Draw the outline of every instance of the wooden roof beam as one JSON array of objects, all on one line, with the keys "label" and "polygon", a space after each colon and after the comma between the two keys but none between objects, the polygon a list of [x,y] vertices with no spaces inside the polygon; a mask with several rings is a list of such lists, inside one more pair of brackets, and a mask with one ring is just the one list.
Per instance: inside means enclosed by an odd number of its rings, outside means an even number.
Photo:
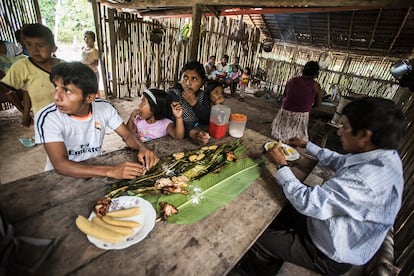
[{"label": "wooden roof beam", "polygon": [[[413,4],[414,0],[380,0],[372,1],[350,0],[335,1],[329,0],[280,0],[276,1],[272,0],[263,0],[259,1],[255,0],[225,0],[225,6],[234,6],[247,7],[245,6],[256,7],[317,7],[360,6],[378,6],[394,8],[401,7],[407,7]],[[127,3],[124,1],[118,4],[114,4],[113,1],[101,0],[102,3],[116,5],[127,8],[135,8],[142,9],[154,7],[192,7],[196,4],[204,5],[223,6],[223,0],[211,0],[207,1],[195,0],[176,0],[172,1],[160,0],[133,0]]]},{"label": "wooden roof beam", "polygon": [[[277,17],[275,17],[276,23],[278,27],[280,36],[283,41],[285,40],[284,35],[280,27],[279,20],[278,22]],[[266,26],[267,28],[267,25]]]},{"label": "wooden roof beam", "polygon": [[310,18],[310,14],[309,13],[307,17],[308,21],[308,29],[310,36],[310,42],[313,43],[313,37],[312,30],[312,26]]},{"label": "wooden roof beam", "polygon": [[[205,16],[226,16],[250,14],[269,14],[292,13],[340,12],[344,11],[367,10],[378,9],[382,7],[378,6],[360,7],[355,6],[341,7],[317,7],[319,8],[308,7],[304,8],[300,7],[265,8],[229,7],[225,6],[220,6],[220,11],[216,6],[208,5],[201,5],[204,7],[203,14]],[[138,13],[143,17],[167,17],[171,18],[184,17],[192,17],[192,7],[173,7],[160,9],[160,7],[141,8],[133,7],[127,12],[134,12]],[[109,7],[122,11],[120,4],[108,4]]]},{"label": "wooden roof beam", "polygon": [[183,7],[183,8],[176,9],[160,10],[151,10],[139,11],[139,15],[143,17],[159,18],[166,17],[172,18],[187,17],[191,17],[192,15],[192,8]]},{"label": "wooden roof beam", "polygon": [[330,12],[328,12],[327,15],[327,25],[328,41],[328,47],[330,50],[331,46],[331,25]]},{"label": "wooden roof beam", "polygon": [[252,25],[256,28],[258,28],[254,21],[253,20],[250,14],[247,15]]},{"label": "wooden roof beam", "polygon": [[[267,24],[267,23],[264,17],[262,16],[264,15],[261,15],[261,19],[265,28],[263,31],[263,32],[267,37],[272,38],[272,35],[268,25]],[[280,32],[280,28],[278,25],[279,30]],[[281,37],[283,38],[282,34]]]},{"label": "wooden roof beam", "polygon": [[351,41],[352,37],[353,25],[355,13],[354,10],[352,13],[349,27],[348,32],[347,50],[351,49],[350,48]]},{"label": "wooden roof beam", "polygon": [[400,27],[389,48],[388,51],[392,51],[391,50],[396,42],[409,17],[411,13],[412,7],[409,7],[406,14],[404,19],[400,26]]},{"label": "wooden roof beam", "polygon": [[220,12],[213,6],[209,5],[205,5],[206,9],[208,9],[217,19],[220,15]]},{"label": "wooden roof beam", "polygon": [[289,13],[310,13],[333,12],[338,12],[360,10],[373,10],[381,8],[381,6],[366,6],[362,7],[358,6],[349,6],[345,7],[290,7],[268,8],[228,8],[224,7],[220,14],[220,15],[224,16],[229,15],[252,14],[279,14],[284,13],[282,14]]},{"label": "wooden roof beam", "polygon": [[373,30],[371,36],[370,43],[369,41],[368,49],[370,49],[371,48],[374,41],[375,36],[378,24],[382,14],[382,9],[380,9],[377,16],[376,21],[374,25]]},{"label": "wooden roof beam", "polygon": [[293,25],[294,34],[295,42],[298,43],[297,36],[297,32],[295,22],[292,14],[289,14],[289,15],[291,19],[291,21]]}]

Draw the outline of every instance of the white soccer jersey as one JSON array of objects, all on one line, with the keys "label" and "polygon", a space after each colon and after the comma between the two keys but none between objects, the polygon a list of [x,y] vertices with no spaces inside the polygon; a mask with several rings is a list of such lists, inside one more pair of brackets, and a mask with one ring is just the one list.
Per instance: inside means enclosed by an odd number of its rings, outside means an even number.
[{"label": "white soccer jersey", "polygon": [[[45,107],[38,112],[35,117],[35,143],[40,144],[55,142],[64,142],[68,155],[68,159],[77,162],[101,155],[103,141],[106,127],[115,130],[124,122],[114,107],[108,101],[101,99],[96,99],[92,104],[92,116],[85,120],[76,119],[59,111],[54,103]],[[53,167],[48,157],[45,170],[51,170]]]}]

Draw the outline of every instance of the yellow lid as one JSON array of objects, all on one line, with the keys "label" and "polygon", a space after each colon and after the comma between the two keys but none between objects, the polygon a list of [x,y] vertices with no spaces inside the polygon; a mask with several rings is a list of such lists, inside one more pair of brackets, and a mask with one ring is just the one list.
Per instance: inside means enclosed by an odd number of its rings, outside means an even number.
[{"label": "yellow lid", "polygon": [[233,121],[242,122],[246,122],[247,120],[247,116],[243,114],[236,113],[232,113],[230,116],[230,120]]}]

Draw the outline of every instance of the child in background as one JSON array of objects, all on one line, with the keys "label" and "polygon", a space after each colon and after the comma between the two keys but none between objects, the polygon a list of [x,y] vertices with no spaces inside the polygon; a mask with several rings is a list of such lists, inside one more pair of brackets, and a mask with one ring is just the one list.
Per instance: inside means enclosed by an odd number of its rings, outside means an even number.
[{"label": "child in background", "polygon": [[216,68],[215,63],[216,57],[217,56],[213,55],[209,57],[208,61],[204,64],[204,68],[208,79],[212,79],[208,77]]},{"label": "child in background", "polygon": [[89,66],[93,71],[96,75],[99,84],[99,73],[98,69],[99,61],[99,53],[97,48],[95,48],[95,33],[92,31],[86,31],[84,34],[84,41],[86,45],[82,47],[81,62]]},{"label": "child in background", "polygon": [[219,73],[216,69],[216,67],[217,66],[213,65],[210,67],[212,68],[210,74],[207,75],[207,79],[210,81],[211,80],[213,81],[217,79],[217,74]]},{"label": "child in background", "polygon": [[251,77],[250,75],[251,75],[250,69],[251,68],[247,67],[243,69],[243,72],[240,78],[240,84],[239,82],[240,88],[240,96],[239,101],[244,101],[245,93],[245,91]]},{"label": "child in background", "polygon": [[178,86],[168,90],[170,103],[178,102],[182,105],[183,111],[183,118],[185,130],[185,137],[189,137],[201,145],[205,145],[210,140],[210,135],[198,127],[201,125],[209,125],[210,109],[210,101],[208,96],[201,89],[206,79],[206,74],[203,65],[197,61],[190,61],[184,65],[181,71],[181,80]]},{"label": "child in background", "polygon": [[[168,94],[162,90],[156,89],[146,89],[143,93],[143,98],[137,109],[132,112],[128,121],[127,125],[130,130],[137,135],[138,139],[143,142],[163,137],[169,135],[175,139],[184,139],[184,124],[182,116],[183,111],[180,102],[174,102],[169,105]],[[167,118],[172,114],[175,118],[175,127],[173,121]]]},{"label": "child in background", "polygon": [[232,96],[235,96],[238,83],[239,83],[239,79],[241,75],[241,73],[238,68],[237,66],[233,66],[232,69],[232,71],[229,76],[229,80],[231,93]]},{"label": "child in background", "polygon": [[[55,43],[53,34],[50,29],[38,23],[25,25],[22,29],[22,33],[24,37],[24,43],[29,53],[29,57],[20,59],[12,65],[0,82],[0,94],[5,94],[8,101],[15,105],[18,110],[23,113],[22,126],[29,127],[32,120],[30,114],[31,108],[34,115],[42,108],[54,101],[54,94],[55,88],[49,77],[53,67],[62,61],[52,56],[57,49]],[[24,87],[28,91],[20,96],[17,91]]]},{"label": "child in background", "polygon": [[223,87],[221,83],[217,81],[213,81],[208,83],[205,88],[205,92],[209,97],[211,106],[221,104],[224,102],[224,94]]}]

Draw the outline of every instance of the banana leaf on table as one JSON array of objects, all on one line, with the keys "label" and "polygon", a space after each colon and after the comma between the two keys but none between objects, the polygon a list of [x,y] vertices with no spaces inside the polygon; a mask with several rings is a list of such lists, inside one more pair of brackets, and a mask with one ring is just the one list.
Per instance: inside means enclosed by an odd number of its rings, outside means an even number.
[{"label": "banana leaf on table", "polygon": [[[142,192],[148,193],[152,190],[157,180],[163,177],[168,177],[184,175],[191,179],[199,178],[204,175],[223,166],[227,161],[227,153],[233,153],[237,158],[244,154],[246,149],[239,138],[226,144],[209,146],[198,149],[185,152],[181,158],[177,160],[173,155],[162,158],[157,165],[150,169],[146,174],[131,180],[124,180],[112,185],[108,191],[107,196],[111,198],[114,198],[127,193],[129,195],[141,195]],[[206,156],[201,160],[193,161],[189,161],[189,156],[203,154]]]},{"label": "banana leaf on table", "polygon": [[244,191],[260,176],[261,170],[261,163],[248,158],[244,158],[232,163],[227,164],[225,168],[218,173],[210,173],[197,180],[189,182],[190,191],[189,195],[176,194],[167,196],[162,196],[158,198],[158,202],[167,202],[173,205],[179,210],[178,214],[170,216],[167,220],[169,223],[182,224],[186,224],[196,222],[213,213],[218,209],[224,206],[234,199]]},{"label": "banana leaf on table", "polygon": [[[163,217],[170,223],[182,224],[191,223],[202,219],[228,203],[251,185],[260,174],[261,170],[261,161],[256,161],[244,156],[246,149],[240,139],[218,146],[203,147],[197,150],[185,152],[181,159],[177,160],[173,156],[168,156],[162,159],[148,174],[129,181],[122,181],[113,185],[108,192],[108,196],[112,198],[125,194],[133,196],[139,196],[151,202],[159,215],[163,215],[159,204],[168,203],[178,209],[178,214]],[[190,180],[186,189],[189,194],[177,193],[173,193],[166,195],[162,194],[156,187],[156,182],[162,178],[176,176],[184,175]],[[189,162],[190,156],[201,152],[204,156],[202,160],[198,160],[194,162]]]}]

